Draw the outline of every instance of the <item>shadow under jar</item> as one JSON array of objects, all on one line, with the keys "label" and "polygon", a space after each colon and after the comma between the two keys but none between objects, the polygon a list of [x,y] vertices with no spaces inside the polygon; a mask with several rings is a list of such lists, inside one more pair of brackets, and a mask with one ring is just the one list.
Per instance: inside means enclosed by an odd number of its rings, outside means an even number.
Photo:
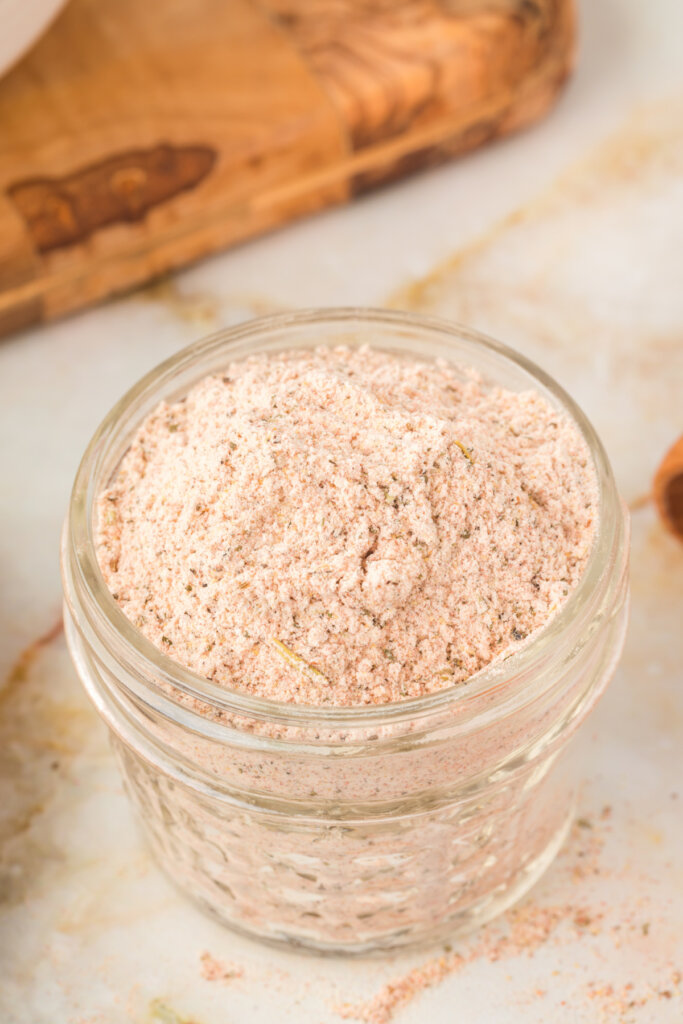
[{"label": "shadow under jar", "polygon": [[[67,639],[82,682],[110,730],[127,788],[160,865],[182,890],[230,927],[264,940],[326,952],[359,954],[434,941],[478,926],[512,904],[539,878],[561,845],[573,813],[575,777],[565,755],[569,741],[608,683],[622,648],[627,616],[627,521],[604,450],[589,423],[568,396],[544,373],[505,347],[464,328],[411,315],[368,310],[330,310],[290,314],[254,321],[219,333],[188,348],[150,373],[115,406],[95,435],[78,470],[63,536],[62,559]],[[140,422],[162,400],[178,400],[198,380],[249,354],[321,345],[363,345],[478,369],[486,381],[517,391],[533,388],[573,421],[589,447],[599,486],[599,516],[592,551],[580,582],[555,617],[522,648],[463,683],[429,695],[390,704],[340,708],[280,703],[221,688],[181,667],[151,644],[124,616],[103,581],[94,548],[94,503],[114,472]]]}]

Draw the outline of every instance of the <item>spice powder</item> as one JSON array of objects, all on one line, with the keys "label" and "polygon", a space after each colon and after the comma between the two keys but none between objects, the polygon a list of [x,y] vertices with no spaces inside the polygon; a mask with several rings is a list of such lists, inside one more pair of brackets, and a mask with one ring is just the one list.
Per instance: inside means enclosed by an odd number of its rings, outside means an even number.
[{"label": "spice powder", "polygon": [[595,473],[586,445],[573,423],[535,391],[517,393],[486,385],[477,374],[441,361],[424,362],[369,348],[336,347],[253,356],[199,382],[181,402],[160,404],[143,422],[97,506],[97,551],[104,578],[124,613],[159,648],[181,664],[223,686],[282,701],[343,706],[386,703],[433,692],[464,681],[485,666],[516,649],[551,618],[580,578],[593,541],[597,506]]}]

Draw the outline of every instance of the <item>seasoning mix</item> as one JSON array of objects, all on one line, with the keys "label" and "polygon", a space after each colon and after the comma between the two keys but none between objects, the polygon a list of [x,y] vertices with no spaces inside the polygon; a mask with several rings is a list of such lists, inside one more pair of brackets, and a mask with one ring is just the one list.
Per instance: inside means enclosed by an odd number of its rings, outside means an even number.
[{"label": "seasoning mix", "polygon": [[160,864],[184,891],[229,926],[269,941],[333,952],[388,950],[451,936],[491,919],[526,892],[558,851],[572,817],[575,783],[569,740],[610,680],[622,646],[627,610],[627,520],[602,447],[583,415],[552,381],[504,347],[462,328],[401,313],[350,310],[289,314],[235,327],[188,349],[141,381],[102,423],[79,468],[64,534],[62,557],[68,641],[84,684],[109,727],[129,792]]}]

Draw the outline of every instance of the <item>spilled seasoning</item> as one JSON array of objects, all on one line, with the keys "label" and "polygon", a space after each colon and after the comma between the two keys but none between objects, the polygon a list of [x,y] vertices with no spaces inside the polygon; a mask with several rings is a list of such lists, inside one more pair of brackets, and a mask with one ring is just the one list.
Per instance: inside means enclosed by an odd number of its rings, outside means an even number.
[{"label": "spilled seasoning", "polygon": [[600,1021],[623,1021],[630,1012],[635,1011],[654,1002],[667,1002],[681,999],[681,971],[673,970],[663,978],[661,984],[655,985],[641,980],[616,987],[611,984],[592,984],[586,987],[586,995],[600,1015]]},{"label": "spilled seasoning", "polygon": [[[401,1010],[426,991],[480,961],[492,963],[534,954],[548,944],[560,946],[576,941],[592,942],[596,937],[607,936],[619,950],[627,933],[648,938],[651,923],[637,921],[637,911],[622,909],[616,922],[608,914],[614,910],[602,901],[597,905],[569,902],[559,905],[544,905],[531,899],[508,911],[497,921],[483,928],[459,949],[444,946],[444,953],[387,982],[375,995],[363,1002],[338,1004],[334,1009],[342,1019],[359,1021],[363,1024],[390,1024]],[[590,981],[582,986],[572,1007],[574,1014],[584,1010],[595,1020],[622,1022],[625,1014],[657,1001],[665,1002],[682,1000],[680,964],[671,962],[667,965],[651,963],[648,978],[618,986],[607,981]],[[560,855],[558,869],[585,894],[585,879],[604,873],[601,857],[612,809],[607,805],[594,818],[584,817],[576,819],[568,846]],[[532,998],[544,998],[549,994],[547,989],[535,988]],[[604,958],[599,952],[597,961],[602,971]]]},{"label": "spilled seasoning", "polygon": [[207,981],[213,982],[215,981],[226,982],[243,977],[243,970],[240,966],[233,964],[227,964],[215,957],[206,950],[200,956],[200,973],[202,978]]},{"label": "spilled seasoning", "polygon": [[484,958],[491,962],[514,957],[524,954],[531,955],[541,946],[563,925],[573,925],[578,928],[584,927],[583,922],[589,915],[568,905],[559,907],[536,907],[530,903],[509,911],[504,915],[503,926],[488,926],[482,930],[480,939],[462,953],[451,952],[422,964],[401,977],[389,982],[371,999],[359,1004],[345,1004],[336,1009],[341,1018],[361,1021],[365,1024],[389,1024],[398,1010],[405,1006],[421,993],[460,971],[468,965]]}]

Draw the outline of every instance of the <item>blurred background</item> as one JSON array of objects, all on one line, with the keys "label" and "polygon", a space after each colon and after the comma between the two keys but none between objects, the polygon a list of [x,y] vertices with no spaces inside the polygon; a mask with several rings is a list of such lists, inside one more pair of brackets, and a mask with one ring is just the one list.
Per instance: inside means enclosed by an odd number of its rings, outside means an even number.
[{"label": "blurred background", "polygon": [[[9,1024],[212,1024],[280,1022],[331,1024],[344,1016],[376,1024],[462,1019],[482,1022],[591,1021],[679,1022],[683,1017],[683,793],[683,545],[677,535],[683,457],[674,450],[655,486],[656,471],[683,431],[683,8],[676,0],[165,0],[147,6],[124,0],[0,0],[0,842],[0,1020]],[[61,638],[59,534],[76,465],[95,427],[119,396],[152,366],[203,334],[247,318],[304,306],[357,304],[409,309],[450,318],[484,330],[538,362],[578,400],[603,438],[632,517],[632,619],[623,662],[583,741],[586,784],[576,828],[564,854],[528,899],[553,925],[514,944],[464,943],[462,968],[379,1016],[371,1001],[393,978],[407,977],[429,954],[365,963],[314,961],[264,951],[221,930],[175,896],[141,846],[99,723],[81,691]],[[207,950],[236,969],[219,983],[202,977],[200,955]]]}]

